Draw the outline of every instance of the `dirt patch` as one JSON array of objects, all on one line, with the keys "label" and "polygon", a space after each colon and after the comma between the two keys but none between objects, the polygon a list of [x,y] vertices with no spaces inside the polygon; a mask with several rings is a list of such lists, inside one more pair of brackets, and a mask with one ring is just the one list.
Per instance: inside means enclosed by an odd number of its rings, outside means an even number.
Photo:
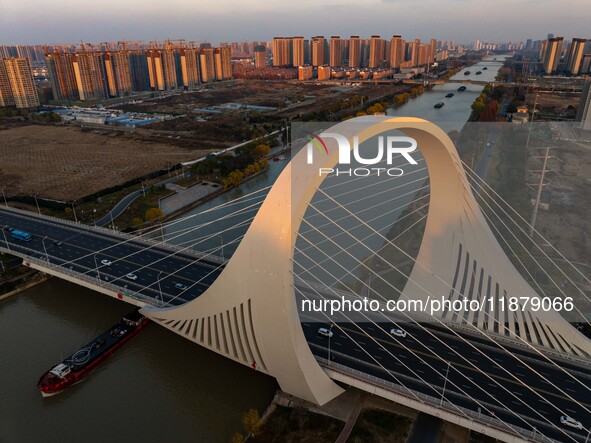
[{"label": "dirt patch", "polygon": [[269,417],[263,428],[262,432],[255,437],[247,440],[254,443],[267,443],[280,441],[286,443],[324,443],[333,443],[337,438],[343,425],[341,421],[319,414],[315,414],[299,408],[290,408],[282,406],[278,406],[275,410]]},{"label": "dirt patch", "polygon": [[84,132],[74,127],[30,125],[3,130],[0,135],[2,139],[0,146],[0,181],[5,187],[6,195],[30,195],[39,192],[39,196],[60,200],[73,200],[111,186],[181,162],[201,157],[207,151],[185,149],[161,143],[142,142],[112,133]]}]

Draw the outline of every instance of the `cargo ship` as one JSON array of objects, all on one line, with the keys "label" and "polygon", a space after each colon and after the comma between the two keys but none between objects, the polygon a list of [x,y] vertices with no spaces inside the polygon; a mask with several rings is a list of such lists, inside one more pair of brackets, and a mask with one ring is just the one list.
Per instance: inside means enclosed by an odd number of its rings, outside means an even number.
[{"label": "cargo ship", "polygon": [[148,319],[140,314],[138,308],[123,317],[118,323],[81,348],[48,371],[41,377],[38,383],[38,387],[43,397],[51,396],[59,393],[67,387],[79,382],[102,362],[133,338],[147,324]]}]

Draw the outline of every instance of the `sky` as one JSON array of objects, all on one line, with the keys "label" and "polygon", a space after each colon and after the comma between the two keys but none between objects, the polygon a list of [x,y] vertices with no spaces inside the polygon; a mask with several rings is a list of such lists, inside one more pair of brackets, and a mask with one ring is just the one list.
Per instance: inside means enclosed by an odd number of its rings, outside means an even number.
[{"label": "sky", "polygon": [[184,38],[188,41],[208,41],[214,44],[224,41],[269,40],[276,36],[355,35],[366,37],[376,34],[388,39],[394,34],[402,34],[403,38],[453,40],[459,43],[470,43],[476,40],[502,42],[520,42],[528,38],[543,39],[549,32],[569,39],[573,37],[590,38],[591,0],[504,0],[296,0],[84,0],[0,0],[0,44],[53,44],[86,42],[91,43],[124,40],[144,40]]}]

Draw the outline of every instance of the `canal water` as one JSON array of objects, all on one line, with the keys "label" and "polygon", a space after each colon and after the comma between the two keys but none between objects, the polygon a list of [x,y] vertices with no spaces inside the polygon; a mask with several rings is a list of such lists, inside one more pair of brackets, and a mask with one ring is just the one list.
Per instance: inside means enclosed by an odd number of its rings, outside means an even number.
[{"label": "canal water", "polygon": [[[131,307],[106,296],[58,279],[52,279],[0,303],[0,372],[3,376],[0,392],[0,442],[45,441],[168,441],[227,442],[234,431],[241,431],[241,416],[249,408],[265,409],[277,387],[274,380],[248,368],[238,365],[156,325],[150,325],[123,349],[83,381],[59,395],[43,399],[36,388],[36,381],[46,370],[117,321]],[[438,123],[446,130],[460,129],[470,114],[470,106],[483,87],[472,85],[463,93],[455,92],[460,85],[452,83],[438,86],[409,102],[401,108],[389,110],[387,115],[416,116]],[[182,216],[196,215],[271,185],[287,162],[271,162],[269,171],[250,180],[238,189],[230,191]],[[231,225],[236,220],[216,221],[224,215],[217,212],[181,221],[163,233],[169,241],[180,244],[208,234],[201,232],[175,237],[177,231],[207,220],[214,232]],[[471,74],[466,77],[461,71],[453,78],[492,81],[501,65],[502,56],[496,60],[483,61],[469,68]],[[245,231],[229,230],[220,237],[206,239],[198,246],[204,251],[222,243],[227,244]],[[230,244],[222,251],[226,258],[232,254],[235,245]],[[432,107],[438,100],[446,103],[440,110]],[[232,205],[225,213],[236,210],[240,205]],[[443,97],[449,92],[454,92],[452,99]],[[244,208],[253,201],[243,201]]]}]

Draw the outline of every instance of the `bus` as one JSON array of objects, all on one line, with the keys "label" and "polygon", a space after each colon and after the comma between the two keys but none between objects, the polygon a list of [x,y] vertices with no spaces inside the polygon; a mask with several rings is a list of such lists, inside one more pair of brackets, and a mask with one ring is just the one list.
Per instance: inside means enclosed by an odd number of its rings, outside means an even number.
[{"label": "bus", "polygon": [[10,235],[14,238],[18,240],[27,242],[32,240],[33,236],[29,233],[17,230],[11,230]]}]

